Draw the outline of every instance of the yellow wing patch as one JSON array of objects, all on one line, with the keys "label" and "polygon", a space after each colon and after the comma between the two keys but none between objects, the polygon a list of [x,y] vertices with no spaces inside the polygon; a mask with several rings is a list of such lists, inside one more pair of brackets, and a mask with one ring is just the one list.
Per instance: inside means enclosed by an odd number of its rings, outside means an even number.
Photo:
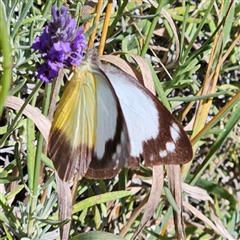
[{"label": "yellow wing patch", "polygon": [[79,67],[71,80],[67,85],[65,89],[55,115],[54,120],[52,125],[52,129],[56,128],[64,132],[64,133],[71,142],[73,147],[77,147],[80,144],[85,144],[89,146],[89,147],[93,147],[95,142],[96,136],[92,136],[95,134],[96,122],[96,85],[94,75],[90,72]]}]

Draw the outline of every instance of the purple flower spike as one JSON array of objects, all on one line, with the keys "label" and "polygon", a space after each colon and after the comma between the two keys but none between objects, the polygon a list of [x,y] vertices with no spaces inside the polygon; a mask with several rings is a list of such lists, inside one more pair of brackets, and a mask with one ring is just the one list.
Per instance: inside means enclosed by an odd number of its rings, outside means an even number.
[{"label": "purple flower spike", "polygon": [[46,63],[44,63],[40,65],[38,69],[38,78],[43,81],[49,83],[53,78],[57,77],[59,69],[57,71],[50,67],[50,65]]},{"label": "purple flower spike", "polygon": [[53,18],[45,28],[41,36],[37,36],[31,47],[35,51],[39,51],[44,62],[42,65],[37,66],[38,74],[39,79],[45,82],[51,82],[58,75],[58,71],[63,67],[70,67],[74,65],[78,66],[82,61],[83,53],[86,48],[86,41],[84,36],[82,27],[76,28],[76,21],[67,13],[67,9],[64,5],[59,11],[57,6],[52,6],[52,14]]}]

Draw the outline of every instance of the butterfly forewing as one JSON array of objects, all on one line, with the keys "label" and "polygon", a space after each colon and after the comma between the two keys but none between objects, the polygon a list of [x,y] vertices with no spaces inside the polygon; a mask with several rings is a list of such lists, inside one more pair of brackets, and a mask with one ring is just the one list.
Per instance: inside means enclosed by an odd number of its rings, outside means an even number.
[{"label": "butterfly forewing", "polygon": [[[178,122],[156,97],[136,80],[129,75],[114,67],[106,65],[101,65],[111,83],[118,97],[125,119],[130,139],[131,151],[131,155],[132,159],[135,159],[142,155],[145,161],[145,166],[151,166],[161,164],[182,164],[192,160],[192,148],[188,137],[182,127]],[[134,160],[132,165],[132,161],[129,161],[128,166],[135,166],[136,161]]]},{"label": "butterfly forewing", "polygon": [[91,178],[111,178],[115,176],[127,163],[127,162],[130,157],[130,146],[127,128],[121,108],[117,97],[114,90],[109,81],[106,75],[97,67],[96,68],[96,63],[92,65],[93,74],[96,79],[97,89],[97,119],[96,142],[94,149],[94,154],[88,170],[85,176]]}]

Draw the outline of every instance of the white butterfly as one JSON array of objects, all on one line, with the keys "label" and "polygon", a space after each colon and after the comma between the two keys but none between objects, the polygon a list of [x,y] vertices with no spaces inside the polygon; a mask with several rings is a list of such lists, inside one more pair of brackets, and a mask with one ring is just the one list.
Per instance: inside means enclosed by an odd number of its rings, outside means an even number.
[{"label": "white butterfly", "polygon": [[86,54],[85,60],[76,68],[72,79],[68,82],[56,111],[49,138],[49,154],[52,159],[59,176],[64,181],[69,181],[77,172],[80,178],[84,176],[90,178],[98,179],[113,178],[124,166],[131,167],[138,167],[140,155],[143,157],[145,166],[150,166],[162,164],[182,164],[192,160],[192,148],[188,137],[179,123],[155,96],[131,76],[115,67],[105,64],[101,64],[97,53],[93,49]]}]

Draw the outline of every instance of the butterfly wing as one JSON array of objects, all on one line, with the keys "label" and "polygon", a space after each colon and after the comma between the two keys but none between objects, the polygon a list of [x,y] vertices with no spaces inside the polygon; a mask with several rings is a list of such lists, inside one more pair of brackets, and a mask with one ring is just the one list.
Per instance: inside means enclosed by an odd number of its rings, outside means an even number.
[{"label": "butterfly wing", "polygon": [[82,65],[81,67],[77,68],[74,75],[65,88],[57,109],[54,118],[50,132],[48,148],[48,151],[60,178],[64,181],[67,181],[72,178],[74,174],[78,173],[82,177],[86,172],[91,161],[93,149],[96,141],[96,121],[97,117],[96,106],[96,85],[94,77],[91,72],[87,69],[86,65]]},{"label": "butterfly wing", "polygon": [[97,119],[96,142],[94,149],[93,157],[88,170],[85,176],[89,178],[101,179],[102,178],[111,178],[115,176],[126,164],[130,156],[130,147],[128,133],[126,125],[122,111],[117,97],[114,90],[105,74],[96,66],[101,63],[93,62],[92,67],[92,71],[94,76],[96,80],[97,98]]},{"label": "butterfly wing", "polygon": [[132,77],[124,72],[114,67],[107,65],[102,65],[102,69],[108,77],[118,97],[126,122],[130,140],[131,150],[131,160],[129,161],[128,166],[135,166],[137,158],[141,155],[144,157],[145,162],[145,166],[150,166],[162,164],[182,164],[192,160],[192,148],[188,137],[180,124],[155,96]]}]

